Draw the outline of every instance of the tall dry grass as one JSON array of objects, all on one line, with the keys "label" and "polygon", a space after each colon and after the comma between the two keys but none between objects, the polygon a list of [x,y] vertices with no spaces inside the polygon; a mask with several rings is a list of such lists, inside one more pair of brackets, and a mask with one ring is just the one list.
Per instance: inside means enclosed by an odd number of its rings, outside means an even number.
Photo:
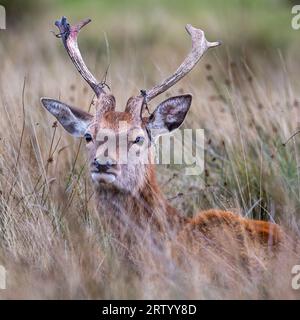
[{"label": "tall dry grass", "polygon": [[[93,190],[90,183],[82,142],[67,135],[42,108],[39,102],[41,96],[57,98],[88,110],[92,96],[61,49],[61,44],[50,33],[13,31],[7,30],[0,44],[0,116],[0,225],[1,229],[0,262],[7,270],[7,289],[0,292],[2,298],[194,298],[198,299],[247,298],[298,298],[300,293],[291,289],[291,267],[300,261],[288,246],[270,266],[260,260],[261,272],[250,277],[239,268],[208,252],[203,260],[185,254],[185,263],[180,265],[173,260],[168,243],[159,248],[153,248],[147,238],[142,240],[131,253],[135,267],[117,254],[119,245],[111,231],[106,229],[93,204]],[[158,176],[167,198],[186,215],[196,214],[198,210],[215,207],[235,210],[240,214],[279,222],[291,234],[299,234],[300,183],[299,166],[300,138],[296,136],[286,145],[282,145],[299,126],[298,66],[293,65],[292,54],[281,57],[278,53],[273,60],[242,58],[232,62],[225,50],[208,54],[193,73],[168,93],[191,92],[194,98],[192,107],[184,126],[188,128],[205,128],[205,173],[199,177],[184,176],[183,167],[168,166],[158,167]],[[143,65],[134,49],[129,46],[124,48],[113,61],[109,73],[109,79],[121,109],[129,96],[171,72],[181,59],[181,52],[173,51],[170,59],[168,44],[161,44],[160,50],[148,48],[148,54],[152,59]],[[105,54],[89,53],[85,52],[88,62],[98,75],[103,74],[107,61]]]}]

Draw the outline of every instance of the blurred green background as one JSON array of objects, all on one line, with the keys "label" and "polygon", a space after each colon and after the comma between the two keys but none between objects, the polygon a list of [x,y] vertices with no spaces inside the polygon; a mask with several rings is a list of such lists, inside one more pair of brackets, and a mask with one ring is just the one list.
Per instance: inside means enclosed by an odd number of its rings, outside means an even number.
[{"label": "blurred green background", "polygon": [[103,32],[107,32],[110,43],[117,50],[123,47],[128,38],[145,47],[154,45],[158,42],[167,42],[174,47],[182,47],[182,44],[176,41],[186,22],[207,30],[210,39],[221,38],[226,46],[230,47],[230,54],[238,54],[249,51],[268,51],[275,48],[285,50],[299,41],[299,33],[291,28],[291,8],[298,1],[284,0],[191,0],[182,1],[154,0],[150,1],[132,0],[117,0],[113,1],[105,0],[35,0],[22,1],[18,0],[2,0],[0,3],[6,7],[8,28],[22,27],[24,22],[36,29],[38,20],[49,18],[49,29],[54,20],[63,15],[67,16],[72,22],[87,17],[92,18],[94,24],[99,24],[91,28],[89,41],[91,46],[95,38],[91,36],[98,35],[99,41],[103,41]]}]

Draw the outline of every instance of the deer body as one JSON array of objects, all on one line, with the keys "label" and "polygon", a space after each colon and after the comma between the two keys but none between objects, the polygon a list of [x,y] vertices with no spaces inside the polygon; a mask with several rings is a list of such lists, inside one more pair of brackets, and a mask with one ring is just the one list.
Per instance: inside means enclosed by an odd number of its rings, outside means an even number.
[{"label": "deer body", "polygon": [[[176,237],[186,244],[192,252],[198,253],[200,247],[217,243],[217,247],[220,243],[218,239],[220,233],[226,234],[238,244],[237,248],[244,257],[245,248],[250,244],[261,247],[268,247],[276,245],[280,242],[282,235],[280,228],[276,224],[246,219],[230,212],[218,210],[212,210],[200,212],[192,219],[187,218],[182,215],[166,201],[160,190],[156,180],[154,166],[151,161],[153,156],[151,148],[155,140],[159,135],[173,131],[182,124],[191,104],[192,95],[184,95],[170,98],[160,103],[152,114],[148,117],[143,117],[143,110],[147,102],[168,89],[188,73],[195,65],[208,48],[218,46],[218,42],[207,42],[203,32],[188,25],[187,30],[192,39],[192,50],[178,69],[167,79],[150,90],[144,91],[138,96],[129,99],[124,112],[115,112],[116,104],[114,96],[105,92],[103,85],[99,84],[84,63],[77,45],[77,36],[80,29],[91,20],[86,20],[72,27],[68,24],[65,18],[56,22],[65,47],[70,57],[77,69],[93,90],[96,96],[95,104],[96,108],[95,116],[55,100],[43,98],[42,103],[45,108],[54,115],[67,131],[77,137],[85,137],[91,176],[95,189],[98,212],[110,220],[116,237],[122,238],[134,236],[136,232],[143,232],[147,229],[150,233],[163,235],[166,226],[171,226],[175,231]],[[121,140],[126,139],[126,163],[120,161]],[[116,147],[112,150],[107,149],[106,141],[117,140]],[[136,159],[136,154],[143,154],[144,156]]]}]

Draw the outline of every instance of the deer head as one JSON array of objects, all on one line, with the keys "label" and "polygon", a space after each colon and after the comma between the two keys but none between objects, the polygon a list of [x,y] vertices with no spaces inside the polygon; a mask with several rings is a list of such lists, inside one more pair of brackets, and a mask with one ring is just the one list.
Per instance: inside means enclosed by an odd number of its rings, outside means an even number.
[{"label": "deer head", "polygon": [[[88,69],[83,60],[77,44],[77,37],[80,30],[89,23],[90,19],[85,20],[74,26],[70,25],[64,16],[60,21],[56,21],[55,25],[59,28],[61,38],[68,54],[76,68],[95,93],[95,101],[96,113],[92,115],[83,111],[56,100],[45,98],[40,99],[43,105],[61,124],[72,136],[85,138],[92,180],[97,187],[106,188],[112,188],[133,193],[145,182],[146,177],[149,173],[144,159],[148,159],[151,163],[151,147],[159,135],[171,132],[179,127],[183,122],[191,104],[192,96],[188,94],[169,98],[158,105],[152,114],[147,117],[142,116],[144,109],[148,102],[171,87],[191,71],[208,48],[218,46],[220,42],[208,42],[202,30],[187,25],[186,29],[192,40],[192,49],[183,62],[175,72],[161,83],[148,90],[142,90],[139,96],[129,98],[124,112],[115,111],[116,103],[114,96],[107,91],[104,85],[98,82]],[[126,142],[126,148],[122,150],[123,157],[127,158],[127,161],[120,161],[121,140]],[[114,147],[109,147],[106,141],[113,141]],[[137,157],[140,153],[144,156]]]}]

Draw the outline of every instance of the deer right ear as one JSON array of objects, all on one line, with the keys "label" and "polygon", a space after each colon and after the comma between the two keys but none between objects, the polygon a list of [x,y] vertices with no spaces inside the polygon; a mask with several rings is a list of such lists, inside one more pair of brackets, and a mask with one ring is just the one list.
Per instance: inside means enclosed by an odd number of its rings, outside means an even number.
[{"label": "deer right ear", "polygon": [[89,124],[91,123],[93,116],[88,113],[78,109],[56,100],[45,98],[41,98],[41,102],[44,107],[58,120],[65,129],[67,131],[72,135],[76,137],[83,137]]},{"label": "deer right ear", "polygon": [[154,112],[149,117],[147,126],[150,131],[153,138],[155,138],[162,134],[169,133],[178,128],[182,124],[189,109],[192,101],[192,96],[188,94],[184,95],[169,98],[158,105]]}]

